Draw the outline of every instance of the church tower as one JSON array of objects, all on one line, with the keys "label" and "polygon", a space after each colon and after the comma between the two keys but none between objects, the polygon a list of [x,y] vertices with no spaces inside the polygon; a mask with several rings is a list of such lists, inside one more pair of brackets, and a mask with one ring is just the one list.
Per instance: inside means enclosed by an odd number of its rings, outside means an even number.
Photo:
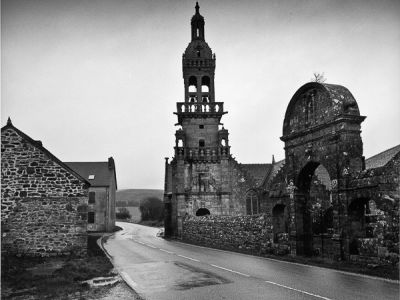
[{"label": "church tower", "polygon": [[178,102],[176,114],[178,119],[175,137],[174,157],[170,163],[166,159],[165,170],[165,191],[164,195],[165,211],[165,235],[170,236],[181,236],[184,216],[209,214],[216,215],[229,215],[242,213],[245,209],[235,201],[232,182],[237,179],[236,173],[237,162],[231,157],[227,130],[222,126],[221,119],[225,113],[223,103],[216,101],[214,81],[215,75],[216,58],[205,39],[205,23],[198,4],[196,2],[195,13],[191,20],[191,40],[182,57],[182,63],[184,95],[184,101]]},{"label": "church tower", "polygon": [[223,114],[223,102],[215,102],[214,78],[215,74],[215,55],[205,40],[204,19],[200,14],[198,4],[196,2],[195,13],[191,20],[191,41],[187,47],[182,58],[182,62],[184,85],[184,102],[178,102],[177,107],[178,125],[183,127],[176,131],[176,138],[175,157],[179,160],[183,160],[188,162],[207,161],[218,161],[223,157],[229,155],[228,134],[227,130],[219,130],[220,121]]}]

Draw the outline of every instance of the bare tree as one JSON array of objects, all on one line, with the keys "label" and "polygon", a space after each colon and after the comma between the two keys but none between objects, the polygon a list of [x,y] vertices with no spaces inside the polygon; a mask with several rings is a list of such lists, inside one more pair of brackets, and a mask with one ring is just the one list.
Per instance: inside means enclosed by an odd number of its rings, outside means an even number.
[{"label": "bare tree", "polygon": [[326,78],[324,77],[324,73],[313,72],[315,73],[313,73],[314,77],[314,78],[311,79],[311,81],[318,82],[318,83],[322,83],[326,81]]}]

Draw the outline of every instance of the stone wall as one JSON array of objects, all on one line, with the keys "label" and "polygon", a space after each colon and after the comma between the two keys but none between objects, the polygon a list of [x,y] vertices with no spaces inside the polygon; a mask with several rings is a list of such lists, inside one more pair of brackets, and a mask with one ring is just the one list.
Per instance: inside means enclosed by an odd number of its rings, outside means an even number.
[{"label": "stone wall", "polygon": [[9,254],[38,255],[42,256],[71,253],[82,254],[86,252],[86,231],[87,183],[80,177],[69,169],[42,146],[40,142],[35,141],[11,125],[6,125],[1,132],[1,200],[2,250]]},{"label": "stone wall", "polygon": [[14,254],[26,256],[45,256],[68,255],[72,254],[77,255],[85,255],[87,245],[86,224],[86,215],[81,218],[76,212],[80,203],[85,200],[83,198],[25,198],[18,201],[17,205],[10,214],[2,233],[2,250],[9,254]]},{"label": "stone wall", "polygon": [[271,220],[265,215],[261,214],[259,215],[237,216],[211,216],[196,217],[190,216],[185,218],[183,222],[183,240],[193,243],[217,248],[258,254],[273,253],[279,254],[284,248],[288,249],[288,246],[281,247],[273,244],[270,238],[269,233],[271,225]]}]

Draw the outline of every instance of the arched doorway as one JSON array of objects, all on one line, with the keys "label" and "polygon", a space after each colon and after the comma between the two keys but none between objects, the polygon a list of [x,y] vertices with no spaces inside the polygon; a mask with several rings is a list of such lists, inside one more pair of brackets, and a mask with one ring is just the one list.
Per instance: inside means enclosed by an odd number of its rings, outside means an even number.
[{"label": "arched doorway", "polygon": [[210,211],[208,209],[204,208],[199,208],[196,212],[196,216],[201,216],[210,215]]},{"label": "arched doorway", "polygon": [[372,217],[371,208],[375,208],[375,202],[370,200],[366,198],[357,198],[351,202],[348,208],[348,221],[349,227],[348,231],[349,239],[349,254],[354,255],[359,255],[360,245],[360,240],[366,238],[373,238],[373,229],[370,225]]},{"label": "arched doorway", "polygon": [[308,162],[300,172],[297,181],[298,190],[296,196],[295,209],[297,241],[297,252],[308,256],[313,255],[319,255],[323,253],[323,242],[324,236],[333,226],[333,218],[332,197],[330,176],[326,168],[321,164],[317,162]]}]

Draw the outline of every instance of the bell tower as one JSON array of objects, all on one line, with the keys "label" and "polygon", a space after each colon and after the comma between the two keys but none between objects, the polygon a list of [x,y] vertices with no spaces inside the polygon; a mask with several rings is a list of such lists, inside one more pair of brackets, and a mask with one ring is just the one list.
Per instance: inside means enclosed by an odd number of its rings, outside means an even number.
[{"label": "bell tower", "polygon": [[198,3],[196,3],[195,12],[191,19],[191,39],[182,57],[182,67],[184,94],[184,100],[177,103],[176,115],[178,120],[175,125],[180,127],[175,131],[175,139],[174,156],[170,163],[166,162],[166,169],[164,201],[166,209],[165,220],[166,235],[182,236],[185,216],[210,214],[215,215],[228,215],[232,213],[241,213],[245,210],[237,200],[233,192],[233,180],[237,181],[238,168],[237,163],[230,154],[229,135],[228,130],[224,128],[220,118],[226,113],[223,108],[224,103],[216,101],[214,84],[216,60],[215,56],[205,39],[205,22],[200,10]]},{"label": "bell tower", "polygon": [[227,132],[224,128],[220,133],[219,126],[222,115],[227,113],[223,111],[223,102],[216,102],[214,85],[215,67],[216,58],[211,49],[205,40],[204,18],[200,13],[200,7],[196,1],[195,12],[191,20],[191,40],[184,53],[182,59],[182,65],[184,84],[184,102],[177,102],[177,109],[178,123],[175,125],[181,125],[183,128],[176,131],[176,141],[175,154],[177,159],[182,159],[188,161],[216,161],[229,155],[228,136]]}]

